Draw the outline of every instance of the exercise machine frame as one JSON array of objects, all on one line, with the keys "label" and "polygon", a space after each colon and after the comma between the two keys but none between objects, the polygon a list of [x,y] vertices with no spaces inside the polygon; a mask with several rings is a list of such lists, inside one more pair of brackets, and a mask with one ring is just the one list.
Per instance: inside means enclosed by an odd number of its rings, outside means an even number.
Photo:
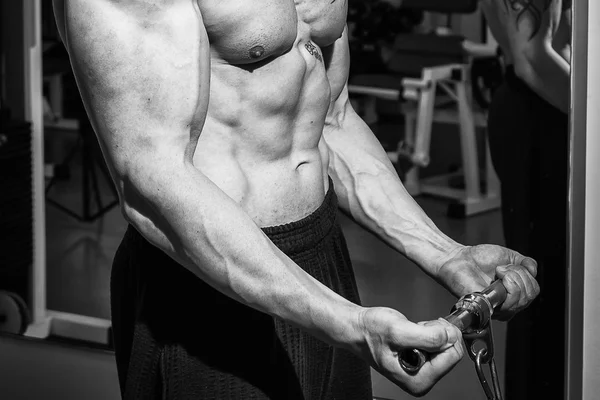
[{"label": "exercise machine frame", "polygon": [[[414,166],[407,174],[404,184],[411,195],[429,194],[454,200],[449,207],[449,214],[459,217],[465,217],[500,208],[500,194],[499,181],[492,166],[487,139],[485,145],[485,186],[480,179],[479,156],[477,145],[476,127],[486,128],[485,115],[474,112],[469,94],[470,84],[468,79],[470,64],[448,64],[423,69],[421,78],[402,78],[402,89],[372,87],[361,85],[349,85],[349,93],[367,96],[367,111],[373,114],[376,98],[403,102],[400,108],[405,117],[405,137],[396,150],[387,153],[392,162],[397,162],[400,157],[406,156],[406,148],[410,149],[409,157]],[[419,169],[428,166],[430,162],[430,145],[434,122],[459,124],[460,135],[462,171],[423,179],[419,179]],[[463,174],[465,183],[465,189],[450,188],[449,180],[457,174]],[[448,101],[455,104],[454,108],[447,108]],[[444,92],[443,99],[438,96],[438,92]],[[445,107],[438,108],[439,104]]]},{"label": "exercise machine frame", "polygon": [[24,0],[24,39],[25,94],[26,118],[32,123],[33,195],[34,219],[33,223],[34,245],[34,255],[30,281],[31,293],[28,300],[32,318],[32,322],[26,331],[24,335],[29,337],[42,338],[54,336],[97,343],[106,345],[110,344],[110,321],[81,315],[56,311],[47,309],[46,296],[46,259],[45,192],[44,137],[43,100],[41,95],[42,91],[42,75],[41,0]]}]

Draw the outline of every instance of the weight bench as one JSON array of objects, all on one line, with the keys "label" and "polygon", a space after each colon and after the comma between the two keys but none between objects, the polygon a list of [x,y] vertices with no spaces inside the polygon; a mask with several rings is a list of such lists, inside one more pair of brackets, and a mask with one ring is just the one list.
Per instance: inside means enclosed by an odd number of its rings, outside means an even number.
[{"label": "weight bench", "polygon": [[[348,88],[350,94],[366,96],[366,112],[373,116],[377,98],[400,102],[400,110],[405,116],[405,137],[396,150],[388,152],[388,156],[393,163],[401,159],[409,159],[413,166],[406,176],[404,184],[411,195],[427,194],[452,199],[448,211],[451,216],[464,217],[499,208],[500,204],[499,182],[491,163],[487,139],[485,147],[485,185],[480,181],[479,157],[476,138],[476,127],[486,128],[485,116],[482,112],[474,113],[470,92],[470,64],[473,58],[495,55],[496,47],[469,42],[458,36],[429,34],[403,34],[398,36],[395,46],[401,55],[387,65],[395,73],[383,74],[359,74],[351,77]],[[464,189],[450,188],[449,181],[460,173],[446,174],[426,179],[419,179],[419,169],[428,166],[430,162],[429,154],[433,122],[458,124],[460,129],[462,173],[464,177]],[[438,4],[434,1],[404,1],[406,6],[442,12],[472,12],[476,10],[476,1],[460,1]]]}]

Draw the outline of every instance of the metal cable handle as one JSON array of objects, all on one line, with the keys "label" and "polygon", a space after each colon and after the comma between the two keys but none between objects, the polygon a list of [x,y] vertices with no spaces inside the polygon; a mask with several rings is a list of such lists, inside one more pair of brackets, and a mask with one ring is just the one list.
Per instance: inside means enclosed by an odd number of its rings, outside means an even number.
[{"label": "metal cable handle", "polygon": [[[497,280],[480,292],[471,293],[460,298],[453,308],[451,314],[445,317],[446,320],[457,327],[463,334],[483,329],[488,325],[495,308],[503,302],[507,296],[507,292],[501,280]],[[404,349],[399,356],[399,361],[404,371],[412,375],[416,374],[427,360],[426,353],[419,349]],[[493,357],[493,353],[486,355],[486,359]]]}]

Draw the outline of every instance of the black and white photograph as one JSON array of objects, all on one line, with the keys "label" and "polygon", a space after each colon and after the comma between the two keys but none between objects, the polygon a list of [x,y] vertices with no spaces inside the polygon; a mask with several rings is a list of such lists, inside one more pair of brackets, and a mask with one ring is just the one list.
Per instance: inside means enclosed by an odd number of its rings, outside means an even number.
[{"label": "black and white photograph", "polygon": [[600,388],[600,133],[600,11],[600,3],[588,0],[0,0],[0,400],[478,400],[597,400]]}]

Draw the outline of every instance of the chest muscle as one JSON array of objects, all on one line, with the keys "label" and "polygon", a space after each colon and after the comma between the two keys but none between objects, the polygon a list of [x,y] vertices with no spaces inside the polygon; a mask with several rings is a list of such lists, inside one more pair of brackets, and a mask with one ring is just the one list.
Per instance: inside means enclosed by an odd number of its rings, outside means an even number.
[{"label": "chest muscle", "polygon": [[249,64],[279,56],[290,50],[300,35],[321,47],[331,44],[341,36],[346,22],[346,0],[258,0],[200,0],[200,7],[211,46],[219,58],[230,64]]}]

